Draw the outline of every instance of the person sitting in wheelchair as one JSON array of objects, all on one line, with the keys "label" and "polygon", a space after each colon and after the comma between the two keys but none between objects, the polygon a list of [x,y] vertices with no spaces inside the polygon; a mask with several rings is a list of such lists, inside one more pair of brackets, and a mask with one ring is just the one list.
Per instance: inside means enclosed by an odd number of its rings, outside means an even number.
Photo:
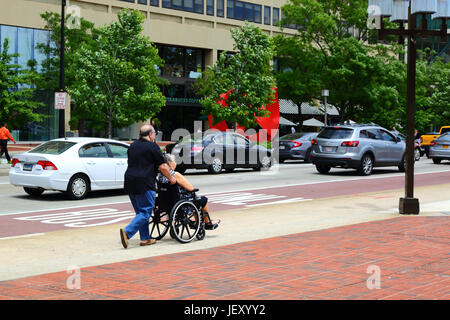
[{"label": "person sitting in wheelchair", "polygon": [[[171,154],[165,154],[164,157],[169,166],[171,170],[171,174],[175,177],[177,181],[177,185],[180,198],[181,199],[193,197],[191,193],[195,188],[181,173],[174,171],[177,165],[176,163],[175,156]],[[200,205],[202,209],[201,211],[205,224],[205,230],[213,230],[217,228],[221,220],[216,220],[212,221],[209,215],[208,198],[202,195],[199,199],[195,199],[196,203]],[[156,179],[159,183],[165,184],[169,183],[168,179],[161,173],[159,172]]]}]

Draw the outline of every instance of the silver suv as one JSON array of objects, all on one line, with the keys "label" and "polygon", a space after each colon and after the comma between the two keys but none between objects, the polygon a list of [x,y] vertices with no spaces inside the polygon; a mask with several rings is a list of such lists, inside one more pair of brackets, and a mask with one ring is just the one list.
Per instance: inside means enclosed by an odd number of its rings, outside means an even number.
[{"label": "silver suv", "polygon": [[374,167],[391,166],[397,166],[401,172],[405,172],[405,154],[406,144],[399,138],[395,136],[386,129],[377,125],[368,124],[354,124],[350,125],[338,125],[325,127],[319,134],[316,139],[312,139],[312,147],[311,160],[320,173],[328,173],[332,167],[340,167],[357,169],[358,173],[362,175],[370,175]]}]

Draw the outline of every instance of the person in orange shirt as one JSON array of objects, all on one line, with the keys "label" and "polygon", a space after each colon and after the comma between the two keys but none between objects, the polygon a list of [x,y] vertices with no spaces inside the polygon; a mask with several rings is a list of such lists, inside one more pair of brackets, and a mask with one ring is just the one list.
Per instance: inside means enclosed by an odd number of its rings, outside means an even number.
[{"label": "person in orange shirt", "polygon": [[10,132],[7,128],[5,122],[1,122],[0,135],[0,160],[4,153],[8,163],[11,163],[11,159],[8,152],[7,148],[7,144],[9,140],[13,141],[15,145],[17,143],[11,135]]}]

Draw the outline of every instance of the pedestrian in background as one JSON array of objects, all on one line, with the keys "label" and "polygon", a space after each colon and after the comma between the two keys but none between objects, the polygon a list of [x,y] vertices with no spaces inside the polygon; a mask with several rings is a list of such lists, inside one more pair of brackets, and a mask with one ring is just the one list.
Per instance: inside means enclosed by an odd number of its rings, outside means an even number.
[{"label": "pedestrian in background", "polygon": [[164,158],[158,145],[154,142],[156,134],[155,129],[150,125],[143,125],[140,130],[140,138],[132,143],[128,150],[128,167],[125,173],[124,180],[124,187],[128,194],[136,214],[133,220],[124,229],[120,229],[120,234],[123,247],[128,248],[128,241],[139,231],[141,241],[139,245],[143,246],[150,245],[157,241],[154,239],[150,239],[149,225],[149,220],[152,214],[156,196],[156,175],[159,170],[162,174],[168,178],[171,184],[175,184],[176,180],[172,175],[169,167]]},{"label": "pedestrian in background", "polygon": [[15,145],[17,143],[16,142],[10,133],[6,126],[6,122],[1,122],[0,125],[1,126],[0,131],[0,162],[2,157],[4,153],[8,163],[11,163],[11,159],[9,154],[8,152],[7,145],[9,140],[13,141]]},{"label": "pedestrian in background", "polygon": [[291,132],[293,135],[296,131],[294,127],[291,127]]}]

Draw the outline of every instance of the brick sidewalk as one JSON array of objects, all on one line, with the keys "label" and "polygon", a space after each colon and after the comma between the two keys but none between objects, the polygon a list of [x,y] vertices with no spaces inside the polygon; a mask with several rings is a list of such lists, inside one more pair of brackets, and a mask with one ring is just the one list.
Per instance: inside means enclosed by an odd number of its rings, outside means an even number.
[{"label": "brick sidewalk", "polygon": [[[81,269],[81,289],[68,289],[66,283],[69,273],[62,272],[0,282],[0,299],[148,299],[169,300],[173,299],[240,300],[347,299],[433,299],[446,300],[450,298],[450,217],[401,216],[397,218],[242,243],[209,249],[174,254]],[[380,289],[368,289],[367,280],[375,275],[367,271],[370,266],[380,271]]]}]

